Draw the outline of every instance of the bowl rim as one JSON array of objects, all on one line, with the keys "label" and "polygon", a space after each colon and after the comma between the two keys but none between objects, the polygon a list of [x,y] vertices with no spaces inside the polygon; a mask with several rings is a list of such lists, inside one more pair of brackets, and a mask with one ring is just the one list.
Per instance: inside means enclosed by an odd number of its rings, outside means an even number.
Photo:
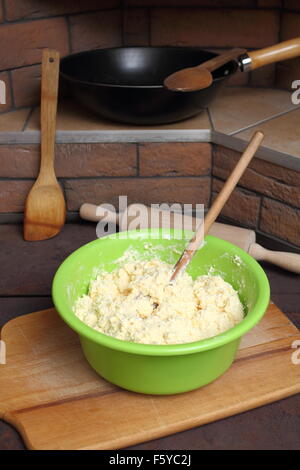
[{"label": "bowl rim", "polygon": [[[159,345],[136,343],[118,339],[100,332],[87,325],[76,316],[70,306],[63,300],[63,296],[60,295],[61,291],[60,279],[64,277],[64,269],[70,265],[74,259],[80,256],[87,250],[91,249],[95,246],[111,239],[116,239],[116,234],[114,233],[92,241],[82,246],[73,252],[61,263],[54,276],[52,284],[52,297],[55,308],[62,319],[72,329],[84,338],[108,348],[132,354],[151,356],[170,356],[191,354],[216,348],[236,340],[241,337],[257,324],[264,314],[270,301],[270,287],[268,279],[264,271],[257,261],[239,247],[215,236],[207,235],[204,240],[221,243],[225,250],[237,254],[247,266],[251,268],[258,281],[258,298],[252,310],[244,318],[240,323],[222,333],[212,337],[194,342],[178,344],[164,345]],[[131,240],[138,239],[148,239],[147,235],[155,233],[163,236],[165,234],[171,235],[182,234],[182,231],[177,229],[143,229],[139,230],[133,230],[128,232]],[[187,236],[192,235],[193,231],[184,231]]]}]

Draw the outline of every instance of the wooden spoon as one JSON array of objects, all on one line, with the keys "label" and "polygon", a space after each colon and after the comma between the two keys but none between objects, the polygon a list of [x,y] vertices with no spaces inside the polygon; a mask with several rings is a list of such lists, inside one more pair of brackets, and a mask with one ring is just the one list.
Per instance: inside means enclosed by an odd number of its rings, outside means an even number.
[{"label": "wooden spoon", "polygon": [[186,68],[176,72],[167,77],[164,81],[164,86],[170,90],[175,91],[182,91],[186,92],[199,90],[210,86],[213,80],[212,74],[211,72],[217,69],[231,60],[235,59],[245,52],[245,49],[238,48],[234,48],[219,55],[195,67]]},{"label": "wooden spoon", "polygon": [[30,241],[44,240],[52,237],[59,233],[64,224],[66,215],[66,206],[62,190],[56,178],[54,168],[54,151],[58,87],[59,71],[59,52],[52,50],[47,49],[43,50],[42,65],[41,104],[41,159],[39,175],[29,193],[25,204],[24,225],[24,239]]},{"label": "wooden spoon", "polygon": [[202,242],[204,237],[209,231],[212,225],[215,221],[241,177],[257,150],[264,137],[264,133],[257,131],[251,139],[240,159],[221,190],[207,214],[204,220],[204,228],[202,222],[185,249],[175,266],[171,278],[172,283],[180,273],[184,272],[189,263]]}]

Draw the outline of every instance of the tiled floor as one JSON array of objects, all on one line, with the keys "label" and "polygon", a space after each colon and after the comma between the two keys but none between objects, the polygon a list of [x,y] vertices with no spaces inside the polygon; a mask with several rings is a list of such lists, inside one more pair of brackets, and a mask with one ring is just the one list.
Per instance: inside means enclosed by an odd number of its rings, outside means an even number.
[{"label": "tiled floor", "polygon": [[233,134],[237,137],[244,140],[248,140],[250,135],[256,130],[261,130],[265,133],[264,145],[269,148],[296,156],[300,158],[300,148],[299,144],[300,136],[300,110],[299,108],[280,116],[254,126],[249,129]]},{"label": "tiled floor", "polygon": [[[87,130],[96,140],[109,131],[116,132],[114,141],[118,141],[118,131],[123,133],[123,142],[130,137],[132,131],[175,131],[162,139],[166,141],[176,140],[177,131],[181,131],[184,140],[185,131],[205,131],[203,140],[215,142],[214,135],[218,134],[218,143],[230,146],[229,139],[239,141],[247,140],[257,127],[265,132],[264,147],[269,151],[268,160],[272,162],[272,152],[284,153],[286,155],[274,155],[274,162],[278,164],[278,157],[282,166],[295,167],[295,158],[297,168],[300,151],[298,141],[300,118],[300,105],[291,104],[291,92],[282,90],[248,87],[230,87],[222,89],[209,109],[192,118],[176,123],[159,126],[135,126],[107,121],[86,110],[80,105],[70,100],[61,101],[58,108],[57,123],[57,129],[67,135],[71,131],[74,139],[79,131],[83,140]],[[27,108],[0,115],[0,131],[1,143],[5,143],[5,133],[11,131],[20,132],[19,136],[30,136],[29,131],[40,131],[40,108],[31,109]],[[200,134],[196,133],[195,140]],[[291,160],[288,164],[289,156]]]},{"label": "tiled floor", "polygon": [[30,108],[26,108],[18,110],[4,113],[0,115],[0,132],[14,132],[23,131],[30,112]]},{"label": "tiled floor", "polygon": [[[207,111],[204,111],[196,116],[178,123],[156,126],[140,126],[128,125],[106,120],[86,110],[81,106],[69,100],[67,100],[59,104],[57,118],[57,129],[65,131],[78,131],[93,130],[97,131],[101,130],[121,130],[144,129],[152,130],[177,129],[211,129]],[[26,127],[26,131],[33,130],[39,130],[40,126],[40,111],[38,107],[34,111]]]},{"label": "tiled floor", "polygon": [[235,87],[233,88],[225,88],[221,90],[217,98],[209,108],[214,128],[218,131],[227,134],[231,134],[254,124],[255,123],[269,119],[275,115],[291,110],[295,110],[295,106],[291,101],[291,95],[288,91],[271,89]]}]

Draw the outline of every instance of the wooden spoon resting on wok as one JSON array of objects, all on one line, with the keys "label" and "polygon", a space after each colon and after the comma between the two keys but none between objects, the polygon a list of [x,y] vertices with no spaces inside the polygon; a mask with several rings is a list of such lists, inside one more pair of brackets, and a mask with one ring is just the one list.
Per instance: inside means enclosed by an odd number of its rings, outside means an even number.
[{"label": "wooden spoon resting on wok", "polygon": [[243,71],[253,70],[262,66],[272,63],[296,57],[300,55],[300,38],[295,38],[270,47],[246,53],[244,49],[233,49],[222,54],[195,67],[191,67],[180,70],[168,76],[164,81],[164,86],[170,90],[174,91],[187,92],[199,90],[209,87],[213,81],[212,72],[233,59],[237,59],[239,63],[239,68]]},{"label": "wooden spoon resting on wok", "polygon": [[176,72],[167,77],[164,81],[164,85],[169,89],[175,91],[193,91],[209,87],[212,83],[213,79],[212,72],[233,59],[237,59],[240,55],[246,52],[246,49],[234,48],[219,55],[195,67],[186,68]]}]

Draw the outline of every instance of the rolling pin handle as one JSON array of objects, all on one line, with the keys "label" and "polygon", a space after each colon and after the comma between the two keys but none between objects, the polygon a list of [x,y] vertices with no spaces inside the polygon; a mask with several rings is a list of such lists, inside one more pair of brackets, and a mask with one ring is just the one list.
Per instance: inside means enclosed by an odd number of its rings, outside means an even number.
[{"label": "rolling pin handle", "polygon": [[[97,214],[97,210],[98,206],[94,204],[85,203],[81,205],[79,212],[81,218],[85,220],[97,222],[100,221],[104,217]],[[105,221],[107,222],[118,223],[118,218],[119,220],[118,214],[115,213],[106,208],[102,208],[105,210]]]},{"label": "rolling pin handle", "polygon": [[258,261],[266,261],[276,265],[282,268],[300,275],[300,255],[295,253],[284,252],[268,250],[256,243],[253,243],[250,247],[248,253]]}]

